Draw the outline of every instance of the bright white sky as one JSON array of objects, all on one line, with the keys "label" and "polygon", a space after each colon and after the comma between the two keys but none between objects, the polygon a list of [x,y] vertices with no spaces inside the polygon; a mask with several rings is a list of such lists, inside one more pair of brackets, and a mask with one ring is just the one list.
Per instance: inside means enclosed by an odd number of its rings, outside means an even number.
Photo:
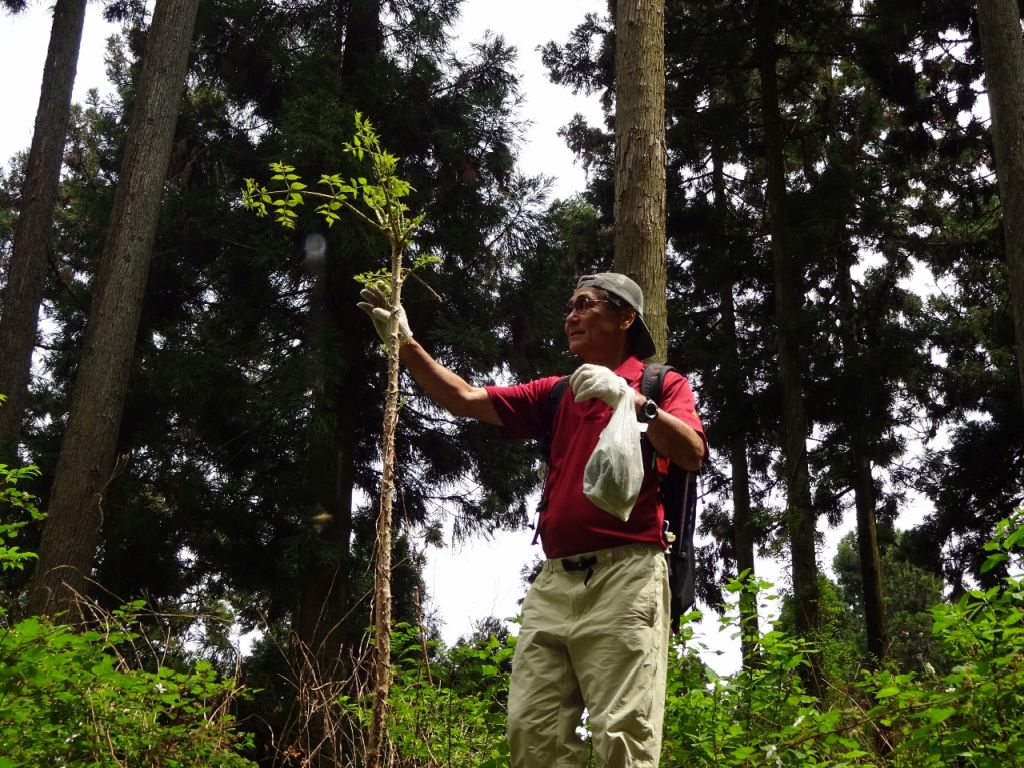
[{"label": "bright white sky", "polygon": [[[579,111],[595,123],[601,119],[595,98],[576,96],[548,82],[536,47],[550,40],[562,42],[587,12],[605,13],[606,0],[518,0],[512,4],[488,0],[464,0],[460,39],[463,44],[482,38],[485,30],[497,31],[518,49],[524,99],[523,115],[532,122],[520,159],[522,169],[529,174],[543,173],[555,178],[554,196],[564,198],[582,190],[586,177],[556,132]],[[488,616],[513,617],[523,593],[519,575],[522,565],[539,555],[539,547],[530,546],[532,531],[496,532],[491,540],[476,540],[462,547],[431,551],[424,579],[443,620],[443,637],[449,643],[470,632],[475,621]],[[0,122],[0,162],[5,163],[15,152],[29,148],[51,21],[49,3],[35,2],[26,13],[14,17],[0,14],[0,71],[8,73],[5,82],[5,119]],[[118,30],[102,20],[98,3],[89,3],[74,100],[81,102],[90,87],[106,88],[103,59],[105,38]],[[738,640],[720,634],[712,615],[697,640],[710,646],[702,655],[720,673],[732,672],[739,664]]]}]

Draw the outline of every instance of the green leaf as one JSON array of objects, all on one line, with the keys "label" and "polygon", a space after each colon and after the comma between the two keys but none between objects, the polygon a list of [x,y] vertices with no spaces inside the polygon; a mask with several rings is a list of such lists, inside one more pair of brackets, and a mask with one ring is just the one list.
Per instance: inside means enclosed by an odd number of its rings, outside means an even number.
[{"label": "green leaf", "polygon": [[1012,549],[1024,536],[1024,526],[1020,526],[1007,536],[1004,542],[1005,549]]},{"label": "green leaf", "polygon": [[927,717],[932,724],[936,724],[942,722],[952,716],[957,711],[953,708],[945,708],[940,707],[928,709],[926,712]]},{"label": "green leaf", "polygon": [[1008,556],[1002,553],[997,553],[988,556],[981,567],[981,572],[986,573],[1009,559]]}]

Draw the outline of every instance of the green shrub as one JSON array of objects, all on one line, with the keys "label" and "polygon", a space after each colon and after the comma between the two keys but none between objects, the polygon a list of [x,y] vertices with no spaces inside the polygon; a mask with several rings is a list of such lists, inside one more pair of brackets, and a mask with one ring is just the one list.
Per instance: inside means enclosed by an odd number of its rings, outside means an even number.
[{"label": "green shrub", "polygon": [[[1024,765],[1024,718],[1019,717],[1024,701],[1024,578],[1008,575],[997,587],[969,592],[954,603],[934,606],[932,630],[952,671],[940,676],[927,663],[923,673],[863,672],[853,680],[827,680],[830,698],[824,704],[804,695],[797,671],[818,648],[776,630],[758,636],[760,665],[720,679],[705,669],[693,649],[682,653],[671,667],[662,766],[741,768],[795,766],[892,766],[896,768],[992,768]],[[985,570],[1019,562],[1024,508],[998,526],[995,539],[985,547],[990,553]],[[730,590],[762,588],[732,583]],[[736,617],[726,617],[726,622],[735,627]]]},{"label": "green shrub", "polygon": [[[952,604],[941,604],[933,608],[935,633],[953,667],[948,674],[938,675],[931,669],[920,675],[879,675],[872,692],[879,702],[870,715],[888,729],[893,748],[892,765],[911,767],[966,766],[980,768],[998,768],[1024,765],[1024,718],[1020,717],[1024,700],[1024,579],[1011,574],[989,590],[972,590]],[[1024,538],[1024,507],[1020,507],[1013,517],[998,524],[995,538],[985,546],[989,554],[983,571],[1016,563],[1019,571],[1020,543]]]},{"label": "green shrub", "polygon": [[[208,662],[198,661],[190,671],[181,672],[162,666],[149,673],[130,663],[138,636],[122,628],[132,624],[141,602],[98,623],[98,629],[79,632],[34,616],[0,630],[0,768],[62,766],[97,768],[131,766],[251,768],[254,764],[239,755],[250,743],[250,736],[237,733],[229,706],[242,693],[233,679],[222,680]],[[17,489],[17,480],[36,474],[34,467],[15,470],[0,464],[0,506],[41,519],[31,496]],[[0,569],[20,568],[32,555],[9,543],[29,521],[0,522]]]},{"label": "green shrub", "polygon": [[[838,706],[822,710],[817,700],[803,691],[799,670],[808,664],[809,654],[819,652],[816,646],[777,630],[762,633],[754,631],[759,655],[758,664],[722,678],[706,668],[693,648],[680,649],[674,663],[670,664],[662,766],[718,766],[755,767],[861,765],[860,758],[866,754],[863,735],[855,726],[853,710]],[[757,599],[768,585],[764,582],[733,582],[728,585],[729,592],[748,591]],[[728,615],[722,619],[727,628],[738,626],[738,616]]]},{"label": "green shrub", "polygon": [[[762,633],[755,627],[747,628],[759,651],[758,664],[721,678],[703,664],[686,626],[669,668],[662,768],[839,768],[872,766],[894,768],[999,768],[1024,765],[1024,600],[1024,578],[1008,575],[997,587],[970,592],[954,603],[934,606],[932,630],[951,671],[940,675],[925,662],[922,672],[862,670],[850,646],[847,669],[842,669],[841,645],[808,643],[776,628]],[[504,734],[504,706],[514,637],[446,648],[435,642],[423,645],[416,630],[405,627],[396,636],[390,737],[403,766],[474,768],[508,766]],[[987,570],[1019,564],[1020,542],[1024,540],[1024,508],[1000,525],[988,549]],[[813,653],[832,653],[827,701],[819,701],[804,692],[799,672]],[[730,591],[751,590],[757,600],[765,597],[766,583],[731,583]],[[738,635],[738,616],[728,614],[722,621]],[[359,707],[347,701],[350,713],[358,715]]]},{"label": "green shrub", "polygon": [[[395,627],[392,637],[393,680],[389,702],[388,735],[402,766],[465,766],[475,768],[497,768],[508,765],[508,749],[505,739],[506,708],[510,660],[514,651],[515,638],[511,636],[480,638],[448,648],[438,640],[424,640],[418,628],[403,624]],[[346,715],[367,725],[370,717],[369,700],[357,702],[342,698],[340,703]]]},{"label": "green shrub", "polygon": [[[18,546],[11,543],[18,535],[19,531],[31,522],[41,520],[43,516],[34,505],[34,496],[21,490],[16,486],[21,479],[37,477],[39,473],[37,467],[10,468],[4,464],[0,464],[0,514],[4,515],[0,519],[0,570],[23,569],[26,560],[37,558],[35,553],[21,551]],[[27,515],[29,520],[17,519],[19,513]]]},{"label": "green shrub", "polygon": [[236,734],[229,707],[239,692],[233,680],[222,681],[209,663],[199,662],[187,673],[161,667],[153,673],[130,668],[120,652],[136,638],[122,631],[77,631],[32,616],[0,634],[0,767],[52,765],[97,766],[253,766],[237,752],[249,743],[248,737]]}]

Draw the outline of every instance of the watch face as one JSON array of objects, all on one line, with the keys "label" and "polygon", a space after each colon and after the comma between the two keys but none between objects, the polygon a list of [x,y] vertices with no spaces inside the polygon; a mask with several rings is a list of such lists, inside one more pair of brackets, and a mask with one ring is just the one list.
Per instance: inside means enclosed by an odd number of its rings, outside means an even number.
[{"label": "watch face", "polygon": [[644,421],[649,421],[656,417],[658,408],[657,404],[651,400],[646,400],[642,408],[642,413]]}]

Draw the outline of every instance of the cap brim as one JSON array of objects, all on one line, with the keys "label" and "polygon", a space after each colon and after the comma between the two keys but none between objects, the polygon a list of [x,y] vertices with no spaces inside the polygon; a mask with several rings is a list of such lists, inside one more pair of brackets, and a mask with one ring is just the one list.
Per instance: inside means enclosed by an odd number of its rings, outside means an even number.
[{"label": "cap brim", "polygon": [[640,330],[636,338],[636,345],[633,353],[640,359],[645,359],[654,355],[656,351],[656,347],[652,336],[641,315],[637,313],[635,322],[639,322]]}]

